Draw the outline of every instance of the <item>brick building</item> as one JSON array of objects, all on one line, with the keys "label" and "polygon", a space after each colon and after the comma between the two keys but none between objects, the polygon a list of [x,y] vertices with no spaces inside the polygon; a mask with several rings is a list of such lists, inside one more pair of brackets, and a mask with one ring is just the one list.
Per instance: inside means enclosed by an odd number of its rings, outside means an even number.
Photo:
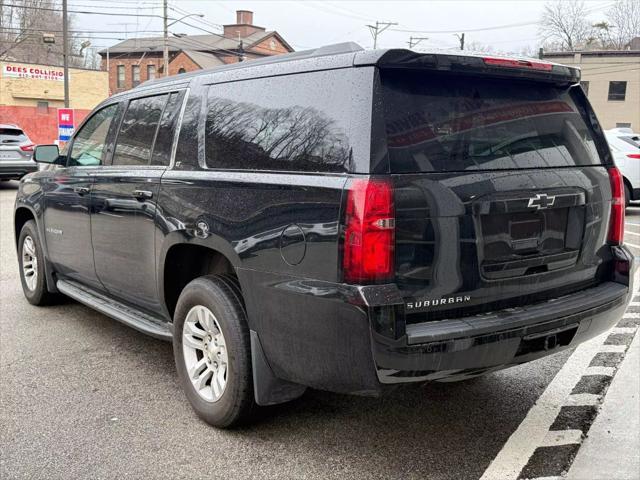
[{"label": "brick building", "polygon": [[[269,31],[253,24],[253,12],[239,9],[236,13],[236,23],[223,26],[223,33],[218,35],[171,35],[168,41],[169,59],[169,75],[171,75],[238,62],[241,56],[245,60],[292,52],[293,48],[275,31]],[[109,89],[111,94],[127,90],[147,80],[163,76],[163,50],[164,40],[162,36],[126,40],[99,52],[102,58],[102,69],[109,71]]]},{"label": "brick building", "polygon": [[[58,137],[57,109],[64,107],[64,74],[63,67],[6,61],[0,61],[0,124],[16,124],[24,130],[32,141],[38,144],[49,144],[54,142]],[[70,107],[74,109],[74,120],[76,127],[94,107],[108,96],[108,85],[107,72],[69,67],[69,79]]]}]

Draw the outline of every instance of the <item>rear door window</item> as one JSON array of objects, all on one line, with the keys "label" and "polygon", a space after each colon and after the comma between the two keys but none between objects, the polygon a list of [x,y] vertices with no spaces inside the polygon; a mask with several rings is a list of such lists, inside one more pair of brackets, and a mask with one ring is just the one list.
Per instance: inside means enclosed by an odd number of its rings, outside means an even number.
[{"label": "rear door window", "polygon": [[152,151],[159,125],[169,94],[134,99],[130,101],[121,123],[117,139],[117,143],[113,159],[113,165],[145,166],[150,164]]},{"label": "rear door window", "polygon": [[457,76],[428,72],[382,71],[384,113],[391,173],[396,173],[565,167],[602,164],[592,137],[568,89],[545,84],[466,76]]}]

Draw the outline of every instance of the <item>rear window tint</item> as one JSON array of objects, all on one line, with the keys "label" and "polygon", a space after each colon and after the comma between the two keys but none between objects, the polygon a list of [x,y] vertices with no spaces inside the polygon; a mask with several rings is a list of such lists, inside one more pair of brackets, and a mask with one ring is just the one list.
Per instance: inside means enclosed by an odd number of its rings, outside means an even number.
[{"label": "rear window tint", "polygon": [[28,140],[28,139],[24,133],[21,129],[9,128],[0,128],[0,143],[21,143]]},{"label": "rear window tint", "polygon": [[568,90],[548,85],[501,80],[436,74],[429,72],[382,71],[384,112],[391,173],[538,168],[601,164],[592,136]]}]

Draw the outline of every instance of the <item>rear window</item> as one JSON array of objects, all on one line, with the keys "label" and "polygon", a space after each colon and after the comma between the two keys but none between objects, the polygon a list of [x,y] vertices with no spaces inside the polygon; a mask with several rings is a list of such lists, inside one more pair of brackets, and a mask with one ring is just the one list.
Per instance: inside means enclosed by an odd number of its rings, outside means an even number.
[{"label": "rear window", "polygon": [[383,101],[391,173],[487,170],[557,167],[602,164],[592,137],[568,89],[549,85],[507,80],[457,76],[428,72],[382,71]]},{"label": "rear window", "polygon": [[11,128],[0,128],[0,143],[6,144],[9,143],[21,143],[27,141],[28,139],[24,133],[21,129]]}]

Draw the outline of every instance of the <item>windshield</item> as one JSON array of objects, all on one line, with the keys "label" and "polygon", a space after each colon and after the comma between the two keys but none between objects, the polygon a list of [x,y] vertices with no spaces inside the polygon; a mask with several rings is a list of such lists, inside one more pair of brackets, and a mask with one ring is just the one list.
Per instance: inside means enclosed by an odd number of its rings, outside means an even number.
[{"label": "windshield", "polygon": [[383,101],[391,173],[511,169],[572,166],[601,164],[592,136],[567,89],[544,84],[518,82],[511,80],[448,75],[430,72],[382,71]]}]

